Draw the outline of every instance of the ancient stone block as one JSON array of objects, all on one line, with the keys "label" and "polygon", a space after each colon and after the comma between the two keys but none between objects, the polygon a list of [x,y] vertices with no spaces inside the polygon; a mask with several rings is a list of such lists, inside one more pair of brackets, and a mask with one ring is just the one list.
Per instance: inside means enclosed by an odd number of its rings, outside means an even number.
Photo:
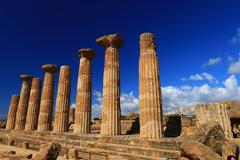
[{"label": "ancient stone block", "polygon": [[187,141],[187,140],[180,145],[182,146],[180,146],[184,156],[185,156],[191,159],[192,160],[224,160],[221,156],[216,153],[210,148],[204,145],[203,144],[196,141]]},{"label": "ancient stone block", "polygon": [[205,124],[203,123],[207,123],[210,121],[214,121],[220,124],[224,131],[225,136],[232,138],[233,137],[230,120],[228,116],[227,109],[225,104],[213,103],[211,104],[200,104],[195,107],[197,121],[198,125]]},{"label": "ancient stone block", "polygon": [[57,143],[50,143],[52,144],[48,144],[42,145],[39,151],[39,153],[31,160],[56,160],[58,156],[60,151],[61,151],[61,145]]}]

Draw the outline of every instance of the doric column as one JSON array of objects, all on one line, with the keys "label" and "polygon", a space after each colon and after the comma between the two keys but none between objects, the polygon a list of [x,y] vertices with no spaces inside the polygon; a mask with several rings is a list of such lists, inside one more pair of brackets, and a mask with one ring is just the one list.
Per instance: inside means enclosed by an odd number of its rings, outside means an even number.
[{"label": "doric column", "polygon": [[156,47],[155,38],[152,33],[143,33],[140,37],[140,49],[139,72],[139,97],[140,119],[140,137],[145,138],[163,138],[162,121],[162,101],[160,84],[158,60],[156,52]]},{"label": "doric column", "polygon": [[16,114],[19,100],[19,95],[13,95],[11,98],[11,100],[9,108],[7,120],[6,127],[7,130],[11,130],[14,129],[15,125],[16,118]]},{"label": "doric column", "polygon": [[58,86],[57,96],[56,101],[56,109],[54,121],[53,132],[58,133],[63,132],[67,132],[68,130],[69,111],[70,105],[70,99],[71,81],[71,70],[69,66],[61,66],[60,71]]},{"label": "doric column", "polygon": [[37,131],[50,131],[52,126],[52,116],[53,112],[54,94],[54,84],[55,74],[59,69],[56,65],[48,64],[44,65],[43,64],[42,68],[45,72],[44,82],[43,86],[41,99],[40,106],[40,111],[39,115]]},{"label": "doric column", "polygon": [[74,129],[74,133],[84,134],[86,133],[90,133],[91,113],[91,94],[92,68],[91,60],[96,56],[95,52],[91,49],[80,49],[78,53],[80,58],[79,72],[78,77],[77,93],[76,100],[75,118]]},{"label": "doric column", "polygon": [[19,77],[23,80],[22,85],[20,96],[19,103],[18,105],[16,119],[15,130],[24,130],[26,121],[27,112],[28,108],[28,104],[30,92],[32,79],[33,77],[30,75],[22,75]]},{"label": "doric column", "polygon": [[123,39],[117,34],[111,34],[113,35],[108,35],[101,37],[96,40],[97,44],[98,44],[105,48],[105,60],[104,69],[103,90],[102,118],[101,127],[101,135],[119,135],[121,132],[121,123],[120,118],[121,114],[120,107],[120,89],[119,56],[119,50],[123,45]]},{"label": "doric column", "polygon": [[40,103],[41,83],[41,79],[39,78],[33,78],[32,83],[30,94],[30,96],[28,106],[27,118],[26,121],[25,130],[29,130],[32,131],[37,129],[37,125],[39,113]]}]

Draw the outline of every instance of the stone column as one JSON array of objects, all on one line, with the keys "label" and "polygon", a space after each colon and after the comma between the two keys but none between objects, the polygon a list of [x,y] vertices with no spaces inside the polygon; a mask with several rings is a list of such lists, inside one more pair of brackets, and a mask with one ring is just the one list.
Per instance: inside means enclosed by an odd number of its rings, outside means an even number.
[{"label": "stone column", "polygon": [[7,120],[6,127],[7,130],[11,130],[14,129],[15,125],[16,118],[16,114],[19,100],[19,95],[13,95],[11,98],[11,100],[9,108]]},{"label": "stone column", "polygon": [[41,83],[41,79],[39,78],[33,78],[32,83],[30,94],[29,102],[28,105],[28,109],[26,122],[25,129],[26,130],[32,131],[37,129],[37,125],[39,113],[40,103]]},{"label": "stone column", "polygon": [[117,135],[121,134],[121,123],[120,119],[121,115],[120,106],[120,83],[119,62],[119,50],[123,45],[123,39],[117,34],[111,34],[113,35],[108,35],[101,37],[96,40],[97,44],[98,44],[105,48],[105,60],[104,69],[103,90],[103,99],[102,114],[101,131],[101,135]]},{"label": "stone column", "polygon": [[75,108],[70,108],[69,117],[69,124],[73,122],[75,122]]},{"label": "stone column", "polygon": [[19,77],[23,80],[22,85],[20,96],[19,103],[18,105],[16,119],[15,130],[24,130],[26,121],[27,112],[28,108],[28,104],[30,92],[32,79],[33,77],[30,75],[22,75]]},{"label": "stone column", "polygon": [[162,100],[160,84],[158,58],[157,58],[155,38],[152,33],[144,33],[140,35],[140,49],[139,72],[139,97],[140,119],[140,137],[145,138],[163,138],[162,113]]},{"label": "stone column", "polygon": [[93,49],[80,49],[78,53],[80,58],[79,72],[78,77],[77,93],[76,100],[75,118],[74,129],[74,133],[84,134],[86,133],[90,133],[91,113],[91,91],[92,71],[92,66],[91,61],[96,55]]},{"label": "stone column", "polygon": [[56,65],[48,64],[44,65],[43,64],[42,68],[46,73],[45,72],[44,82],[43,86],[41,99],[40,106],[40,111],[39,115],[37,131],[50,131],[52,126],[52,116],[53,112],[54,94],[54,84],[55,74],[59,69]]},{"label": "stone column", "polygon": [[63,132],[67,132],[68,130],[69,115],[70,103],[70,99],[71,81],[71,70],[69,66],[61,66],[60,71],[58,86],[58,89],[56,103],[56,109],[54,121],[53,132],[58,133]]}]

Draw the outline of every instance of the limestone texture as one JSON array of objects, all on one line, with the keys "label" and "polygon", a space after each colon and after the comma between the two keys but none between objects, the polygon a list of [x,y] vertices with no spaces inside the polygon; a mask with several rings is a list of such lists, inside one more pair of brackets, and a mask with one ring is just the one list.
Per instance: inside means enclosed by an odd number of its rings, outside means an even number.
[{"label": "limestone texture", "polygon": [[25,130],[29,130],[32,131],[37,129],[37,125],[39,113],[40,106],[41,86],[41,79],[39,78],[33,78],[32,83],[30,94],[29,102],[28,105],[28,109],[26,121]]},{"label": "limestone texture", "polygon": [[117,34],[113,34],[109,35],[106,35],[101,37],[96,40],[96,43],[100,45],[105,48],[105,62],[104,66],[103,87],[103,95],[102,112],[102,116],[101,129],[100,134],[104,136],[107,135],[117,135],[121,134],[121,123],[120,118],[121,114],[120,105],[120,82],[119,61],[119,49],[124,46],[123,45],[123,40],[121,36]]},{"label": "limestone texture", "polygon": [[83,134],[90,133],[91,115],[91,102],[92,96],[91,98],[92,92],[91,94],[92,82],[92,59],[95,58],[96,54],[92,49],[87,48],[85,49],[81,49],[77,52],[80,58],[79,71],[78,75],[78,79],[77,92],[76,99],[75,120],[73,133]]},{"label": "limestone texture", "polygon": [[54,121],[53,132],[58,133],[63,132],[67,132],[68,130],[69,114],[70,104],[70,100],[71,82],[71,68],[68,66],[62,66],[60,69],[60,73],[59,78],[57,95],[56,104],[56,109]]},{"label": "limestone texture", "polygon": [[158,139],[163,137],[163,128],[162,124],[163,120],[162,105],[162,99],[160,83],[159,74],[159,67],[157,55],[156,51],[156,47],[155,36],[151,33],[142,33],[140,36],[140,49],[139,72],[139,101],[140,123],[140,137],[145,138],[150,138],[148,139],[156,138]]},{"label": "limestone texture", "polygon": [[200,104],[195,107],[197,122],[198,126],[199,125],[210,122],[210,121],[214,121],[220,124],[224,131],[225,136],[232,138],[233,137],[230,120],[228,116],[227,110],[227,106],[226,104],[212,103],[210,104]]},{"label": "limestone texture", "polygon": [[18,105],[16,119],[15,130],[24,130],[26,121],[27,112],[28,108],[28,104],[30,92],[32,79],[33,77],[30,75],[21,75],[20,77],[22,80],[22,86],[20,96],[19,103]]},{"label": "limestone texture", "polygon": [[58,156],[60,151],[61,151],[61,145],[57,143],[49,143],[51,144],[46,144],[42,145],[39,152],[32,160],[56,160]]},{"label": "limestone texture", "polygon": [[40,106],[40,111],[39,115],[37,131],[50,131],[52,127],[53,106],[54,100],[54,86],[55,74],[59,69],[56,65],[50,64],[45,64],[47,65],[43,65],[42,68],[45,72],[44,82],[43,86],[41,99]]},{"label": "limestone texture", "polygon": [[13,95],[11,98],[11,100],[9,108],[7,120],[6,127],[7,130],[11,130],[14,129],[15,125],[16,118],[16,114],[19,100],[19,95]]}]

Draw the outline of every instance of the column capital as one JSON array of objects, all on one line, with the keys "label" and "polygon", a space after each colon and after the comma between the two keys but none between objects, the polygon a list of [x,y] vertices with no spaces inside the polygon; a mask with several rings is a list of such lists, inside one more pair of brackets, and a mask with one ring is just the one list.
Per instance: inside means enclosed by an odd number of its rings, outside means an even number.
[{"label": "column capital", "polygon": [[20,75],[21,80],[24,81],[31,81],[33,78],[33,76],[31,75]]},{"label": "column capital", "polygon": [[119,48],[123,47],[124,43],[123,38],[118,34],[111,34],[109,35],[105,35],[96,39],[96,43],[100,45],[105,48],[111,47],[119,49]]},{"label": "column capital", "polygon": [[59,69],[60,68],[56,65],[52,64],[46,64],[41,67],[45,72],[47,72],[54,73],[58,71]]},{"label": "column capital", "polygon": [[79,54],[77,55],[81,58],[86,58],[90,60],[91,60],[96,57],[96,54],[94,50],[90,48],[81,48],[83,49],[79,49],[77,54]]},{"label": "column capital", "polygon": [[156,50],[156,43],[155,36],[154,34],[149,32],[144,32],[146,33],[142,33],[140,36],[140,48],[141,50],[148,49],[152,49]]}]

